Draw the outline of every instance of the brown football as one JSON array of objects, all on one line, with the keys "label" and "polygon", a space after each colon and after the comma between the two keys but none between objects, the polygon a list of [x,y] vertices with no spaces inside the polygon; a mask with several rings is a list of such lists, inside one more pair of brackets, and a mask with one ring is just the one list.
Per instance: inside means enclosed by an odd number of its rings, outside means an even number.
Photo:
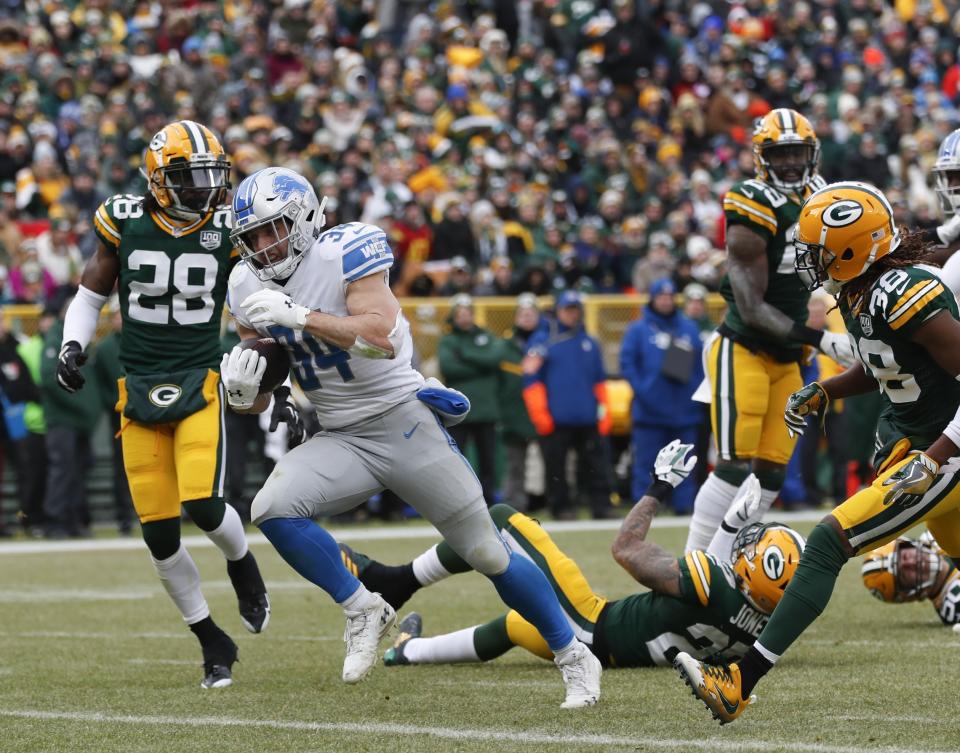
[{"label": "brown football", "polygon": [[261,394],[271,393],[284,382],[289,373],[290,363],[287,351],[275,340],[271,338],[250,338],[240,341],[239,346],[244,349],[251,348],[255,350],[266,359],[267,365],[261,381],[259,392]]}]

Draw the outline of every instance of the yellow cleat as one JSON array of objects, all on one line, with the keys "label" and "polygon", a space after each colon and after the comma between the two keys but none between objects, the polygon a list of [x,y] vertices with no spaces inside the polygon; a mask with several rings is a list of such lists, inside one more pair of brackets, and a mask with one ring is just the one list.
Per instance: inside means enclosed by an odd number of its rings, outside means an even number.
[{"label": "yellow cleat", "polygon": [[735,664],[727,666],[703,663],[684,652],[679,652],[673,662],[683,681],[691,688],[693,694],[704,703],[721,725],[734,721],[742,714],[746,707],[756,700],[755,695],[746,700],[742,699],[741,690],[741,679],[739,667]]}]

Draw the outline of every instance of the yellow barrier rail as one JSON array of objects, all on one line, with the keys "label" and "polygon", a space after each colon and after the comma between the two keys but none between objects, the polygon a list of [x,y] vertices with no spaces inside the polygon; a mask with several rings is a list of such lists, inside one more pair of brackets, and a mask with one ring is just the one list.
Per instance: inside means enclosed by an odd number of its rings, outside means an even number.
[{"label": "yellow barrier rail", "polygon": [[[584,319],[587,330],[601,342],[606,366],[609,373],[619,373],[619,348],[627,326],[638,317],[649,299],[647,295],[593,295],[584,297]],[[422,370],[427,374],[436,373],[435,358],[438,340],[447,330],[450,311],[450,298],[405,298],[400,301],[406,316],[410,322],[414,341]],[[516,304],[515,297],[476,297],[474,301],[475,319],[478,325],[486,328],[498,336],[508,335],[511,331]],[[2,307],[4,329],[23,335],[32,335],[37,331],[41,310],[40,306],[15,304]],[[707,301],[707,313],[714,322],[719,322],[725,310],[725,303],[719,294],[709,294]],[[98,339],[110,330],[109,315],[105,310],[101,315],[97,331]],[[539,298],[540,308],[547,311],[554,303],[551,296]],[[678,305],[682,305],[682,296],[677,296]]]}]

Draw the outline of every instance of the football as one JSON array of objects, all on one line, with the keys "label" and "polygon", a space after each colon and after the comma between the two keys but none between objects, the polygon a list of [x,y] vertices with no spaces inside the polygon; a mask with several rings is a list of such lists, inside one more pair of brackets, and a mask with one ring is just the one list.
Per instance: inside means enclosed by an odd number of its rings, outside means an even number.
[{"label": "football", "polygon": [[240,341],[239,346],[244,349],[252,348],[265,358],[267,365],[260,384],[259,394],[271,393],[284,382],[288,375],[290,366],[288,355],[285,349],[275,340],[271,338],[251,338]]}]

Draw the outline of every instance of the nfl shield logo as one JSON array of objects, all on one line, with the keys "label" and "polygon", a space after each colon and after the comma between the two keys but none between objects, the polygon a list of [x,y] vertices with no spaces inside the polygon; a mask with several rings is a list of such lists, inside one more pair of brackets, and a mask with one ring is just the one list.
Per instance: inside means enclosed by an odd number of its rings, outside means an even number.
[{"label": "nfl shield logo", "polygon": [[860,314],[859,319],[860,326],[865,336],[870,337],[873,333],[872,320],[869,314],[863,313],[865,314]]},{"label": "nfl shield logo", "polygon": [[221,233],[216,231],[202,231],[200,237],[200,245],[207,250],[212,250],[218,247],[221,242]]}]

